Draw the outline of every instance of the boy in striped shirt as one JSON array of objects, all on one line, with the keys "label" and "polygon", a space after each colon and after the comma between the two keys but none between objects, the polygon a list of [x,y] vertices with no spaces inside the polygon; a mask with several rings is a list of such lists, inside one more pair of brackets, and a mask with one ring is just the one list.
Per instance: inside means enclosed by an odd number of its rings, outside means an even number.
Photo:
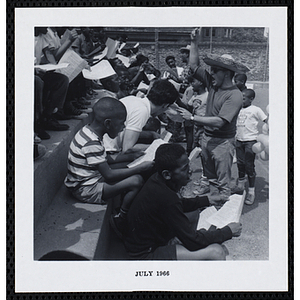
[{"label": "boy in striped shirt", "polygon": [[100,100],[94,105],[93,110],[94,118],[91,124],[85,125],[82,129],[78,131],[71,143],[68,158],[68,173],[65,179],[65,184],[72,193],[78,200],[89,203],[103,204],[110,198],[114,197],[119,194],[125,192],[120,211],[119,217],[125,220],[127,212],[133,199],[143,184],[143,180],[139,173],[149,170],[153,166],[154,162],[145,162],[133,168],[111,169],[109,163],[113,163],[127,161],[131,161],[142,155],[142,152],[133,152],[126,154],[121,154],[113,161],[111,157],[107,155],[103,143],[103,136],[106,132],[111,138],[115,138],[119,132],[123,130],[127,114],[126,109],[123,103],[113,98],[105,97]]}]

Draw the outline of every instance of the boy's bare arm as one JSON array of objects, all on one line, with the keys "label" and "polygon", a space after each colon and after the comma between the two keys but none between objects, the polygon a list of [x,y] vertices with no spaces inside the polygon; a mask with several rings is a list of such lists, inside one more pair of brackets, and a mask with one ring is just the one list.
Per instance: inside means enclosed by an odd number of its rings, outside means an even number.
[{"label": "boy's bare arm", "polygon": [[57,50],[54,54],[55,57],[58,62],[60,59],[66,51],[71,45],[73,42],[78,36],[77,31],[74,29],[70,31],[70,34],[64,43],[61,47],[57,49]]},{"label": "boy's bare arm", "polygon": [[199,63],[198,45],[200,37],[201,29],[201,27],[193,30],[191,34],[191,46],[190,51],[189,64],[193,72],[198,67]]},{"label": "boy's bare arm", "polygon": [[138,174],[144,171],[146,171],[152,168],[154,164],[153,160],[152,162],[144,162],[137,166],[132,168],[116,169],[111,169],[108,163],[107,162],[103,162],[103,163],[97,165],[97,168],[101,175],[102,175],[106,182],[111,183],[119,181],[136,174]]},{"label": "boy's bare arm", "polygon": [[131,162],[141,156],[145,154],[145,152],[139,149],[130,149],[123,153],[120,153],[115,157],[114,158],[109,155],[107,155],[107,160],[108,164],[126,162]]},{"label": "boy's bare arm", "polygon": [[140,135],[140,132],[135,131],[126,129],[125,130],[123,138],[122,147],[122,151],[123,153],[127,151],[127,150],[132,148],[136,143],[137,142]]}]

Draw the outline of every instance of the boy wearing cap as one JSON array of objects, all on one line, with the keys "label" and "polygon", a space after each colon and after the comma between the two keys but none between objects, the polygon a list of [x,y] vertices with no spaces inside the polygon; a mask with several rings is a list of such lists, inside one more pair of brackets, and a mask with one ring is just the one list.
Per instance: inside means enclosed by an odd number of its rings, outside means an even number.
[{"label": "boy wearing cap", "polygon": [[190,64],[193,71],[193,76],[205,82],[209,92],[207,100],[206,112],[205,116],[194,116],[189,112],[183,109],[180,110],[183,117],[204,126],[204,133],[202,141],[202,152],[205,172],[210,182],[211,192],[218,191],[224,200],[228,200],[231,193],[229,185],[231,178],[231,172],[234,150],[234,141],[236,130],[236,122],[239,111],[242,107],[243,97],[240,91],[232,81],[235,73],[244,73],[249,71],[247,67],[234,61],[230,55],[225,54],[221,56],[210,54],[204,58],[204,62],[212,67],[210,73],[203,69],[199,68],[198,43],[200,30],[194,29],[191,35]]}]

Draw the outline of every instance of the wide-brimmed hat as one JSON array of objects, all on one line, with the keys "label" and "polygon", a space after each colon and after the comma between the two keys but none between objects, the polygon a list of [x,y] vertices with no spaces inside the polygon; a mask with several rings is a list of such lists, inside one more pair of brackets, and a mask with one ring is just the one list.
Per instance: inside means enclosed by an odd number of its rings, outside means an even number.
[{"label": "wide-brimmed hat", "polygon": [[189,45],[185,46],[187,47],[182,47],[180,48],[180,52],[188,51],[189,53],[191,46]]},{"label": "wide-brimmed hat", "polygon": [[234,60],[232,56],[228,54],[224,54],[221,56],[214,54],[207,54],[205,58],[203,59],[206,64],[210,66],[223,68],[226,69],[230,70],[236,73],[245,73],[249,71],[248,67]]}]

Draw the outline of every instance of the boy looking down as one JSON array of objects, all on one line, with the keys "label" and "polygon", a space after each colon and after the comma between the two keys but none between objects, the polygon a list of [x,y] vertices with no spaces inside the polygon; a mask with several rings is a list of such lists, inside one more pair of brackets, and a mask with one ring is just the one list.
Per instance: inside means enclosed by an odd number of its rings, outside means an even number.
[{"label": "boy looking down", "polygon": [[[71,143],[68,158],[68,173],[65,180],[65,184],[77,199],[84,202],[103,204],[107,200],[121,193],[126,192],[121,207],[120,215],[126,215],[131,202],[141,187],[143,183],[142,177],[138,173],[145,171],[151,168],[154,162],[145,162],[133,168],[115,169],[111,169],[109,163],[112,162],[112,158],[107,156],[102,139],[105,132],[112,138],[116,137],[120,131],[124,128],[124,123],[126,119],[126,110],[124,105],[119,101],[112,98],[106,97],[97,102],[93,108],[94,119],[91,124],[85,125],[82,129],[78,131]],[[123,160],[128,161],[133,160],[143,154],[140,152],[129,153],[118,156],[118,162]]]},{"label": "boy looking down", "polygon": [[[155,157],[155,166],[157,171],[146,183],[133,201],[127,216],[127,227],[123,234],[124,243],[129,255],[135,259],[166,260],[224,260],[226,255],[224,249],[220,244],[234,236],[239,236],[241,232],[241,224],[237,223],[231,223],[220,229],[216,229],[212,227],[208,230],[195,230],[184,213],[196,210],[214,203],[213,199],[206,196],[180,199],[177,194],[181,187],[187,184],[189,180],[189,161],[186,153],[183,147],[177,144],[164,144],[157,149]],[[170,245],[169,242],[174,237],[178,238],[182,244]]]}]

